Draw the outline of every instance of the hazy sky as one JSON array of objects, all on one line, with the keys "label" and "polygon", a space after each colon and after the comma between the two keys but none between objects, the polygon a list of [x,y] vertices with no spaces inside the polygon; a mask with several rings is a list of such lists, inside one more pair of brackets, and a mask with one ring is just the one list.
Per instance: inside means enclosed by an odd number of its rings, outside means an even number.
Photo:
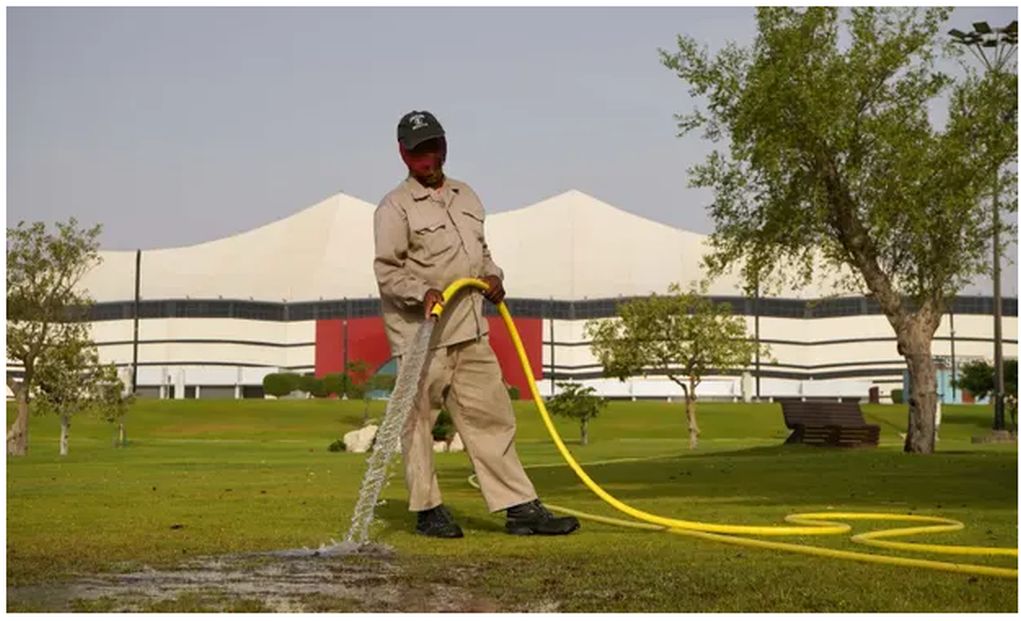
[{"label": "hazy sky", "polygon": [[[406,173],[395,149],[395,124],[403,112],[425,108],[435,113],[446,128],[450,145],[447,172],[474,185],[491,213],[521,207],[574,187],[635,214],[702,233],[712,230],[705,208],[710,194],[688,188],[686,168],[702,159],[709,148],[694,135],[678,140],[673,115],[691,108],[685,85],[659,63],[657,48],[674,50],[677,33],[689,34],[716,49],[728,39],[750,41],[755,34],[752,8],[562,9],[411,9],[407,8],[225,9],[8,8],[7,19],[7,220],[62,220],[74,214],[82,222],[104,224],[103,245],[110,250],[190,245],[247,230],[289,215],[340,191],[375,203]],[[958,28],[982,19],[998,25],[1017,18],[1016,8],[960,8],[951,21]],[[1016,267],[1005,270],[1004,293],[1016,296]]]}]

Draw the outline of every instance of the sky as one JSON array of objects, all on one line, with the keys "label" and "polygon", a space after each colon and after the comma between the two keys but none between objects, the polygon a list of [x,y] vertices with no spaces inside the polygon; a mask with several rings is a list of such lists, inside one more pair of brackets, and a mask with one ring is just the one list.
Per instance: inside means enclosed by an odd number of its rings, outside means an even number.
[{"label": "sky", "polygon": [[[446,129],[449,143],[447,174],[473,185],[490,213],[523,207],[574,188],[637,215],[702,234],[712,232],[709,190],[688,188],[687,168],[702,161],[712,147],[695,134],[678,139],[674,115],[693,109],[685,84],[659,62],[658,49],[675,50],[677,34],[691,35],[714,51],[730,40],[749,43],[755,36],[753,8],[397,8],[225,9],[179,8],[7,8],[7,221],[62,221],[73,215],[83,224],[103,224],[102,247],[109,250],[185,246],[236,234],[291,215],[340,191],[375,204],[407,173],[397,154],[395,131],[399,116],[415,108],[434,112]],[[1018,17],[1016,7],[957,9],[948,26],[965,29],[973,20],[1004,24]],[[1016,246],[1004,271],[1004,295],[1017,296]],[[989,282],[976,282],[973,291],[990,291]]]}]

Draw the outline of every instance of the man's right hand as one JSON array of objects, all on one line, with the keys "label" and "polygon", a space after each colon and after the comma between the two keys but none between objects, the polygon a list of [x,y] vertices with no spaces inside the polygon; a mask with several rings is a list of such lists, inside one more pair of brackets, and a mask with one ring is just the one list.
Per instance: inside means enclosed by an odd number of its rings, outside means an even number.
[{"label": "man's right hand", "polygon": [[436,289],[429,289],[425,294],[423,300],[424,312],[424,316],[428,319],[434,306],[434,305],[442,303],[443,299],[443,295],[441,291]]}]

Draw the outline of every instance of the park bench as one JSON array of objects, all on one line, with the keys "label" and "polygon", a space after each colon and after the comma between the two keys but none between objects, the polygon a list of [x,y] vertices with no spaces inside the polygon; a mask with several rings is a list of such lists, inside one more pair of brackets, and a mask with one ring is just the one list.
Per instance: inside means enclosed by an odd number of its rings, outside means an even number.
[{"label": "park bench", "polygon": [[866,424],[858,403],[794,401],[780,400],[786,426],[793,431],[785,443],[799,443],[847,447],[878,446],[880,428],[876,425]]}]

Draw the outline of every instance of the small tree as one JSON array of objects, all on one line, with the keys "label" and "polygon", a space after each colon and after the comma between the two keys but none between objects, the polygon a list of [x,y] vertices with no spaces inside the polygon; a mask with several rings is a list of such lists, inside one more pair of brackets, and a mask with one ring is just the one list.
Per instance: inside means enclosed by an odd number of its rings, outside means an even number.
[{"label": "small tree", "polygon": [[76,337],[76,332],[63,329],[67,322],[81,319],[92,302],[78,287],[83,276],[100,261],[98,254],[98,238],[101,226],[79,230],[76,219],[72,218],[66,223],[56,223],[56,232],[48,232],[42,221],[31,224],[19,222],[16,227],[7,229],[7,360],[15,362],[23,368],[21,382],[8,373],[7,382],[17,400],[17,416],[7,435],[7,453],[18,457],[27,454],[30,407],[30,401],[37,385],[37,370],[41,360],[60,356],[65,345],[71,345],[66,339]]},{"label": "small tree", "polygon": [[[991,395],[994,391],[994,367],[985,360],[972,360],[961,365],[959,376],[954,383],[955,387],[969,391],[977,399],[981,399]],[[1005,382],[1005,394],[1017,396],[1017,359],[1004,360]]]},{"label": "small tree", "polygon": [[59,452],[62,457],[68,455],[71,418],[84,413],[94,413],[107,420],[118,415],[120,398],[124,388],[113,364],[101,365],[95,345],[89,340],[86,325],[78,323],[64,323],[58,327],[60,347],[50,347],[46,357],[39,360],[36,368],[38,385],[37,414],[55,414],[60,417],[61,425]]},{"label": "small tree", "polygon": [[556,384],[560,390],[558,394],[546,402],[547,407],[553,415],[578,420],[581,428],[580,441],[582,445],[588,445],[588,425],[590,420],[596,417],[607,404],[604,399],[595,395],[595,389],[571,382],[559,382]]},{"label": "small tree", "polygon": [[696,390],[703,377],[709,373],[734,371],[748,366],[757,345],[747,337],[745,321],[741,318],[731,316],[729,305],[714,303],[694,289],[682,294],[679,284],[669,286],[670,295],[652,297],[622,304],[618,307],[620,318],[588,321],[585,331],[592,341],[592,350],[603,366],[605,374],[623,380],[635,375],[663,374],[680,387],[684,393],[689,435],[689,448],[696,449],[700,432],[696,416]]}]

